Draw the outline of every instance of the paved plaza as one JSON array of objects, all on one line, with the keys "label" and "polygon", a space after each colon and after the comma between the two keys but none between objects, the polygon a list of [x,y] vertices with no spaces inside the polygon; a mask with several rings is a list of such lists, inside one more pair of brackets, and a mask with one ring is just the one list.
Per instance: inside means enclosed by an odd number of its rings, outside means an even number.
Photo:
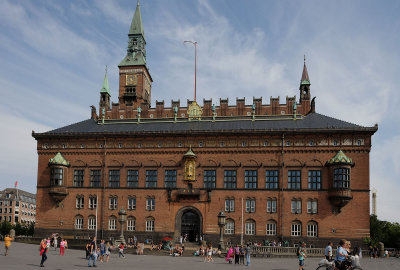
[{"label": "paved plaza", "polygon": [[[291,269],[295,270],[298,269],[296,258],[251,258],[251,266],[247,267],[242,265],[230,265],[221,258],[214,258],[214,263],[204,263],[201,257],[179,257],[144,255],[142,256],[127,254],[125,259],[119,258],[117,252],[111,254],[110,261],[107,263],[98,262],[96,269],[110,269],[114,270],[125,269],[151,269],[174,270],[180,269],[201,270],[207,269],[208,270],[216,269],[220,270],[229,269],[244,269],[249,268],[254,269],[287,270]],[[38,249],[39,245],[34,245],[18,243],[12,243],[8,257],[4,255],[4,242],[1,242],[0,253],[0,269],[5,269],[9,270],[16,269],[20,270],[31,269],[50,269],[54,270],[75,269],[83,269],[87,268],[87,261],[84,257],[86,253],[82,250],[67,250],[64,257],[52,249],[48,253],[48,259],[45,263],[46,268],[40,268],[39,265],[41,257]],[[393,258],[385,259],[378,259],[362,258],[361,263],[364,270],[370,270],[375,269],[379,270],[400,269],[400,259]],[[306,258],[305,270],[316,269],[319,259],[315,258]]]}]

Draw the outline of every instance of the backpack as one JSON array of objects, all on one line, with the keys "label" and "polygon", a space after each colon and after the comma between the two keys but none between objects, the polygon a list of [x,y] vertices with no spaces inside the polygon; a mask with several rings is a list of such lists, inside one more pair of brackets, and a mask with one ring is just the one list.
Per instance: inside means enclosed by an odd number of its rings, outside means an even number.
[{"label": "backpack", "polygon": [[296,255],[299,256],[300,254],[300,247],[298,247],[296,251]]}]

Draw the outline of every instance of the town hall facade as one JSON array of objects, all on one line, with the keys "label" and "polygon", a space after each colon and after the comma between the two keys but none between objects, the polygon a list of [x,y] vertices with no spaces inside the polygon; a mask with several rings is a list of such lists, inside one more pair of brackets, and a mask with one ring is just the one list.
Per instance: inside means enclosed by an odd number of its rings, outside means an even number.
[{"label": "town hall facade", "polygon": [[187,234],[190,241],[194,241],[201,236],[215,243],[219,238],[218,213],[225,212],[224,241],[239,242],[242,234],[245,241],[258,241],[264,239],[296,242],[302,239],[312,244],[342,238],[359,241],[370,233],[369,220],[370,164],[371,137],[377,130],[377,126],[365,127],[332,118],[316,112],[315,98],[311,97],[311,84],[305,62],[299,88],[299,98],[287,97],[283,104],[279,98],[270,98],[269,103],[264,105],[262,98],[253,98],[251,104],[246,104],[245,99],[236,98],[236,105],[228,105],[228,99],[219,99],[219,105],[214,105],[212,100],[203,100],[202,107],[194,100],[188,100],[186,106],[181,105],[179,100],[172,100],[170,106],[165,106],[164,101],[156,101],[155,109],[151,107],[152,79],[146,61],[146,44],[139,4],[138,4],[128,33],[128,48],[125,56],[119,65],[119,90],[117,103],[111,102],[111,94],[106,73],[99,97],[99,108],[91,107],[90,119],[43,133],[31,133],[37,141],[38,162],[36,234],[45,235],[56,232],[77,238],[93,237],[97,228],[97,236],[106,239],[119,237],[118,211],[123,208],[127,212],[127,222],[123,225],[125,237],[137,236],[139,240],[150,239],[157,241],[166,236],[178,239],[180,235]]}]

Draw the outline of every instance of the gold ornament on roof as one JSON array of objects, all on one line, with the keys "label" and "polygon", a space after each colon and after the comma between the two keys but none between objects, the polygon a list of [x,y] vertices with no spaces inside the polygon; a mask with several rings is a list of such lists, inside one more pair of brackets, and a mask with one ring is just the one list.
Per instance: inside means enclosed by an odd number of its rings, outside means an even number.
[{"label": "gold ornament on roof", "polygon": [[187,111],[189,118],[189,120],[195,119],[196,120],[200,120],[202,115],[202,108],[198,105],[196,101],[193,101],[189,106]]}]

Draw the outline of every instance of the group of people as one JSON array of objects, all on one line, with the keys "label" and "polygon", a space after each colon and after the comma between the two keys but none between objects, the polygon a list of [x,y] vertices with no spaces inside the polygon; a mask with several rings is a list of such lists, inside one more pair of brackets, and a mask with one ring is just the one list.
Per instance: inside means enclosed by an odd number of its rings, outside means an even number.
[{"label": "group of people", "polygon": [[[91,267],[91,266],[96,267],[96,261],[105,262],[103,261],[108,262],[109,260],[110,254],[113,248],[112,244],[103,240],[100,241],[100,245],[97,245],[96,241],[96,237],[94,237],[86,246],[86,259],[88,259],[88,266]],[[122,245],[118,246],[119,252],[119,257],[124,257],[124,245],[120,244]]]},{"label": "group of people", "polygon": [[[339,269],[343,270],[352,265],[352,261],[350,260],[350,256],[354,256],[358,261],[362,256],[362,252],[361,248],[357,247],[354,247],[352,251],[351,248],[351,242],[344,239],[341,239],[338,246],[335,258],[334,257],[335,262],[335,266]],[[325,257],[328,261],[332,261],[333,259],[333,243],[329,242],[325,249]]]},{"label": "group of people", "polygon": [[[54,248],[54,250],[57,250],[58,244],[58,240],[57,236],[52,236],[54,237],[48,237],[47,239],[45,238],[41,240],[40,247],[39,247],[41,259],[40,266],[43,267],[44,267],[44,263],[47,259],[47,252],[50,248],[52,245]],[[62,238],[61,237],[59,246],[60,250],[60,256],[64,256],[65,252],[65,249],[69,247],[68,246],[67,240],[65,240]]]},{"label": "group of people", "polygon": [[235,246],[230,246],[227,253],[225,260],[230,264],[234,261],[235,264],[245,264],[245,262],[244,258],[246,257],[246,265],[250,267],[250,257],[252,250],[251,245],[247,243],[247,246],[242,245],[240,246],[236,244]]}]

